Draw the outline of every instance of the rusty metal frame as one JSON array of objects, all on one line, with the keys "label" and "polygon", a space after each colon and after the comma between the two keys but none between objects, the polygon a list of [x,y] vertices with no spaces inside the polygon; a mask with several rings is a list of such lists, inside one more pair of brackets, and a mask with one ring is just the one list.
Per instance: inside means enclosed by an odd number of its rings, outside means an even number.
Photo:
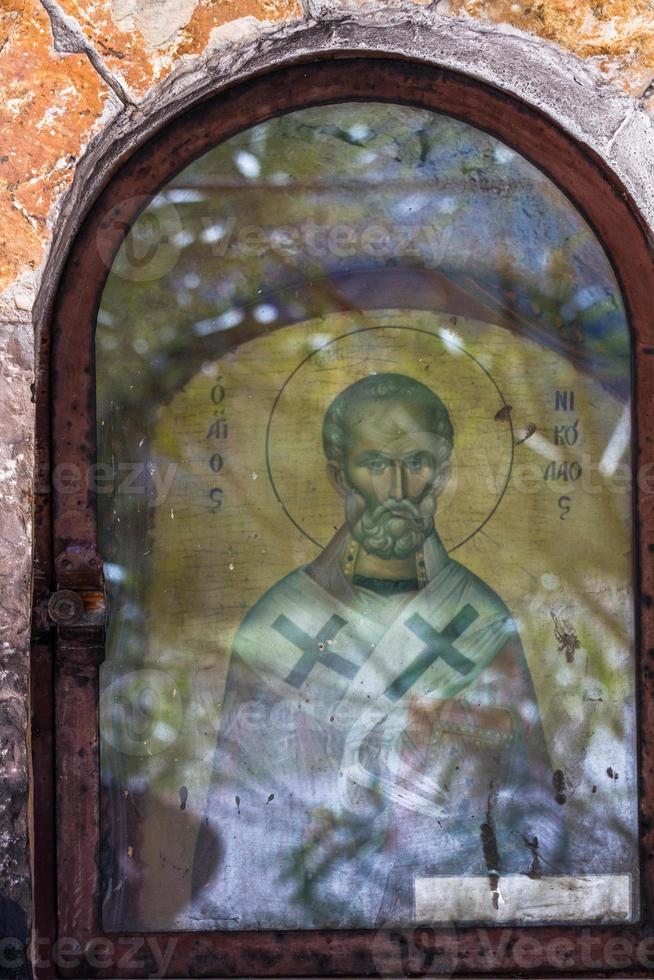
[{"label": "rusty metal frame", "polygon": [[[79,948],[105,935],[100,925],[98,698],[98,665],[102,657],[104,635],[100,617],[90,614],[55,630],[45,610],[55,589],[80,593],[90,611],[101,609],[102,563],[96,552],[96,515],[93,494],[59,494],[48,477],[53,463],[89,468],[95,461],[94,370],[94,325],[108,266],[96,247],[99,230],[112,237],[113,254],[146,200],[194,158],[235,133],[278,114],[303,107],[351,100],[389,101],[441,111],[487,131],[532,161],[557,184],[590,223],[609,256],[624,295],[632,338],[634,409],[634,467],[654,466],[654,323],[650,312],[654,286],[654,259],[646,230],[624,188],[597,155],[577,142],[548,117],[513,97],[463,75],[422,63],[345,51],[330,59],[299,62],[263,76],[254,76],[184,112],[136,151],[103,189],[70,249],[50,326],[43,338],[37,400],[38,457],[32,696],[35,845],[35,928],[42,941],[73,937]],[[635,926],[581,928],[577,927],[514,927],[493,963],[480,948],[475,929],[457,930],[457,975],[517,975],[510,949],[520,936],[543,942],[555,937],[567,942],[566,975],[589,975],[593,970],[583,952],[584,934],[596,952],[618,937],[635,946],[654,932],[654,603],[654,494],[634,483],[640,733],[641,919]],[[397,958],[397,937],[366,931],[158,933],[157,940],[178,939],[166,975],[179,977],[266,976],[374,976],[380,960]],[[154,973],[157,965],[141,951],[136,966],[128,955],[138,937],[111,935],[116,953],[111,967],[70,966],[58,972],[65,976],[139,977]],[[619,969],[620,977],[649,975],[633,955]],[[39,975],[54,975],[41,946]],[[487,929],[494,950],[508,930]],[[545,965],[529,975],[560,975],[562,971]],[[431,942],[437,947],[452,940],[436,930]],[[56,750],[53,757],[51,734],[54,717]]]}]

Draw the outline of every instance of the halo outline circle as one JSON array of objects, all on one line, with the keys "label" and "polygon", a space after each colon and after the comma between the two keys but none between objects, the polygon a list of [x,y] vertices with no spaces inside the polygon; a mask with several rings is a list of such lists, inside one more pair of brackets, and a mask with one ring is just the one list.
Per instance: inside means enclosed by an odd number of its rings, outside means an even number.
[{"label": "halo outline circle", "polygon": [[[310,359],[328,347],[348,337],[371,331],[382,330],[401,330],[424,334],[433,338],[434,334],[427,330],[416,327],[388,324],[362,327],[331,339],[321,346],[312,351],[302,359],[288,376],[275,397],[269,416],[266,428],[265,445],[265,456],[268,478],[275,497],[289,520],[300,533],[320,549],[326,546],[315,539],[297,522],[286,506],[276,486],[271,467],[270,437],[274,415],[284,391],[295,376]],[[469,534],[455,545],[447,550],[448,554],[454,552],[473,538],[493,517],[500,505],[510,482],[515,456],[515,438],[512,418],[509,410],[507,417],[511,445],[508,468],[506,478],[493,507],[483,521]],[[476,364],[490,381],[499,396],[503,407],[509,407],[502,391],[494,378],[484,365],[460,344],[450,341],[451,346],[456,347]]]}]

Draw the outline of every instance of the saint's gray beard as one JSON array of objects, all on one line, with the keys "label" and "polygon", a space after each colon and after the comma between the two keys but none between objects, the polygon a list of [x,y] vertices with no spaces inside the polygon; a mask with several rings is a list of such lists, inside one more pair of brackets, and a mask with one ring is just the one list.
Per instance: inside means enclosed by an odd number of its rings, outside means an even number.
[{"label": "saint's gray beard", "polygon": [[[345,507],[348,526],[353,537],[368,553],[384,559],[396,558],[401,559],[414,555],[434,530],[434,517],[436,510],[436,496],[428,493],[417,506],[406,500],[399,502],[391,499],[376,507],[367,507],[363,497],[352,491],[347,498]],[[397,516],[390,511],[401,512],[402,516]]]}]

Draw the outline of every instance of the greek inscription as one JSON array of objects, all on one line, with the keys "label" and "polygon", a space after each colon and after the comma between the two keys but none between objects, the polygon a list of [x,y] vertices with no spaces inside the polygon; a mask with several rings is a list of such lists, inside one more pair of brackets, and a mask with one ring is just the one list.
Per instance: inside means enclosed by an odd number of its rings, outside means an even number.
[{"label": "greek inscription", "polygon": [[575,403],[575,394],[573,390],[564,391],[558,390],[555,393],[555,411],[574,411]]},{"label": "greek inscription", "polygon": [[211,391],[211,400],[214,405],[220,405],[224,401],[225,395],[225,389],[221,383],[216,383],[213,387]]},{"label": "greek inscription", "polygon": [[566,495],[562,495],[558,501],[558,505],[560,509],[560,513],[559,516],[561,520],[565,519],[569,513],[571,509],[570,502],[571,504],[571,497]]},{"label": "greek inscription", "polygon": [[223,439],[227,439],[228,435],[228,425],[226,420],[216,419],[211,425],[207,433],[207,438]]},{"label": "greek inscription", "polygon": [[544,471],[544,480],[547,481],[551,480],[567,482],[576,482],[581,476],[583,471],[581,465],[576,461],[570,462],[564,462],[557,465],[556,461],[550,461]]},{"label": "greek inscription", "polygon": [[579,419],[576,419],[574,423],[570,424],[558,425],[554,427],[554,444],[571,446],[575,445],[579,437],[578,427]]},{"label": "greek inscription", "polygon": [[[226,392],[220,375],[213,384],[210,393],[210,402],[214,407],[213,412],[214,418],[209,427],[206,438],[215,440],[226,441],[228,437],[228,423],[224,416],[224,407]],[[224,498],[224,489],[215,485],[209,491],[209,498],[211,503],[210,512],[215,515],[222,507]],[[223,469],[225,460],[222,452],[213,452],[208,460],[209,468],[213,474],[219,474]]]},{"label": "greek inscription", "polygon": [[[560,462],[552,460],[547,463],[543,475],[544,481],[552,481],[566,483],[574,483],[581,478],[583,470],[581,464],[576,461],[566,461]],[[577,444],[579,437],[579,417],[572,422],[555,425],[553,431],[553,441],[555,445],[571,447]],[[554,410],[558,412],[573,412],[575,408],[575,391],[571,389],[565,390],[557,389],[554,394]],[[572,499],[569,495],[565,494],[558,498],[559,518],[565,521],[571,510],[571,503]]]},{"label": "greek inscription", "polygon": [[210,500],[212,501],[211,513],[215,513],[219,511],[223,502],[223,489],[218,487],[213,487],[209,493]]}]

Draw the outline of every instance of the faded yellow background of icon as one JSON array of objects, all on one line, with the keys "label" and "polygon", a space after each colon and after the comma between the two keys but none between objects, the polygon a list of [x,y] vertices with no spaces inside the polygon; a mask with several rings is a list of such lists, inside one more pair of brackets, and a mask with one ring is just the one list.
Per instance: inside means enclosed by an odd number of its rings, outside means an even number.
[{"label": "faded yellow background of icon", "polygon": [[[392,371],[410,375],[433,389],[449,409],[456,434],[452,483],[440,500],[435,524],[445,544],[456,558],[490,585],[508,605],[517,622],[536,689],[553,768],[564,771],[570,822],[584,819],[590,834],[604,811],[628,822],[630,781],[607,779],[606,769],[628,773],[633,755],[633,695],[631,499],[623,468],[629,463],[628,415],[623,404],[560,354],[497,326],[423,311],[344,312],[267,333],[203,368],[161,411],[151,459],[157,468],[176,467],[170,493],[153,512],[151,540],[153,574],[147,600],[150,645],[143,665],[174,674],[183,703],[181,730],[170,748],[139,760],[155,801],[142,824],[140,920],[145,927],[162,928],[183,924],[195,832],[202,816],[215,744],[224,679],[234,634],[247,610],[271,586],[296,567],[311,561],[320,550],[306,535],[325,545],[343,520],[341,502],[327,482],[321,442],[322,417],[331,400],[352,381],[374,372]],[[575,461],[583,468],[578,480],[550,479]],[[179,786],[188,787],[184,832],[179,834]],[[556,410],[556,392],[574,392],[574,410]],[[162,865],[160,841],[165,838],[167,859]]]}]

